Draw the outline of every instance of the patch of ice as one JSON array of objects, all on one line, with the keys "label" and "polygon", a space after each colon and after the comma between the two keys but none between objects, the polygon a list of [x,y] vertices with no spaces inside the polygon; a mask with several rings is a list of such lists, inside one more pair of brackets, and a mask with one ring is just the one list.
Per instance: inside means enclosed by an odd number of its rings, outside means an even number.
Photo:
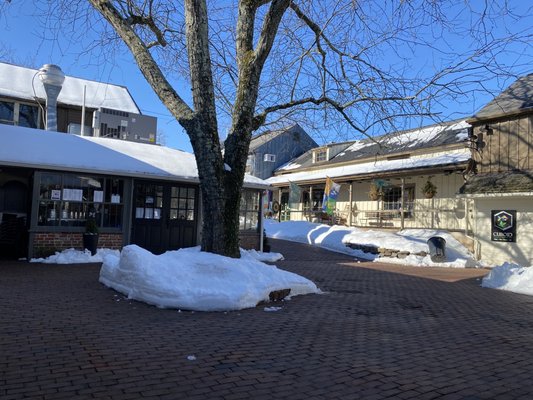
[{"label": "patch of ice", "polygon": [[272,306],[274,307],[265,307],[264,310],[266,312],[274,312],[282,310],[282,307],[276,307]]}]

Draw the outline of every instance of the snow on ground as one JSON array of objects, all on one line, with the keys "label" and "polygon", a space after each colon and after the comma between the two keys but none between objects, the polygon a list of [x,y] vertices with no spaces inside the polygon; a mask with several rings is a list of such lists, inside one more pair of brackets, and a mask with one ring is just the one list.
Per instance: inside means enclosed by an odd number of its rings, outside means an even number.
[{"label": "snow on ground", "polygon": [[[446,231],[419,229],[408,229],[398,232],[394,232],[371,230],[362,230],[357,228],[341,226],[332,226],[302,221],[293,221],[279,222],[272,220],[265,220],[265,229],[268,237],[289,240],[318,246],[335,251],[361,258],[382,262],[396,263],[417,266],[431,266],[463,268],[468,267],[481,267],[482,265],[474,259],[473,255],[461,244]],[[432,262],[429,255],[425,257],[410,255],[403,259],[387,257],[382,257],[378,259],[376,255],[349,248],[345,245],[349,243],[373,246],[416,253],[423,251],[428,252],[427,240],[433,236],[440,236],[446,240],[446,254],[447,262],[437,263]]]},{"label": "snow on ground", "polygon": [[533,266],[525,267],[512,263],[506,263],[493,268],[489,274],[482,279],[482,287],[505,290],[528,295],[533,295]]},{"label": "snow on ground", "polygon": [[97,250],[96,254],[92,256],[90,251],[86,249],[82,251],[71,248],[61,251],[63,252],[57,252],[53,255],[46,258],[34,258],[29,261],[35,263],[60,264],[94,263],[103,262],[104,258],[109,255],[119,256],[121,251],[102,248]]},{"label": "snow on ground", "polygon": [[173,308],[200,311],[227,311],[255,307],[260,301],[269,301],[269,292],[290,288],[290,296],[321,292],[313,282],[298,275],[258,261],[252,253],[241,252],[241,259],[234,259],[200,251],[199,247],[170,251],[160,255],[155,255],[135,245],[124,246],[120,256],[112,255],[105,257],[100,273],[100,282],[126,295],[131,299],[142,301],[163,308]]},{"label": "snow on ground", "polygon": [[202,252],[199,247],[170,251],[160,255],[155,255],[135,245],[125,246],[123,251],[104,249],[99,249],[93,257],[88,250],[83,251],[72,249],[68,249],[46,258],[31,259],[30,262],[41,263],[73,264],[103,262],[100,274],[100,282],[128,296],[128,298],[146,302],[162,308],[173,308],[202,311],[236,310],[255,306],[262,301],[268,301],[270,292],[290,288],[290,296],[321,292],[314,283],[307,279],[295,274],[264,263],[282,260],[283,256],[279,253],[264,253],[253,250],[241,250],[241,259],[235,259]]}]

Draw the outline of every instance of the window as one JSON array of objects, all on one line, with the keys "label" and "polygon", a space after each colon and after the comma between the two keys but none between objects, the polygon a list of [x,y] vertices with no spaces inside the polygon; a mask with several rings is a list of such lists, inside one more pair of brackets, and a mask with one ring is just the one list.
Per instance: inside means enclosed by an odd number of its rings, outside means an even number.
[{"label": "window", "polygon": [[15,103],[4,101],[0,101],[0,123],[4,124],[15,125],[14,108]]},{"label": "window", "polygon": [[[389,186],[383,188],[383,210],[397,210],[397,213],[392,213],[393,218],[401,218],[400,208],[401,208],[401,186]],[[404,186],[404,217],[409,218],[413,217],[414,203],[415,193],[415,189],[414,185]]]},{"label": "window", "polygon": [[0,101],[0,123],[4,124],[35,128],[39,128],[39,109],[37,106],[4,100]]},{"label": "window", "polygon": [[171,187],[170,210],[170,220],[177,219],[190,221],[194,221],[195,213],[195,189],[190,187]]},{"label": "window", "polygon": [[124,182],[120,179],[70,174],[52,173],[41,173],[39,185],[39,201],[38,226],[84,227],[88,218],[94,218],[99,227],[122,228],[123,202]]},{"label": "window", "polygon": [[264,157],[264,161],[267,162],[275,162],[276,160],[276,155],[272,154],[265,154]]},{"label": "window", "polygon": [[327,149],[322,149],[314,151],[313,154],[313,163],[316,163],[329,160],[328,159],[328,149],[326,148]]},{"label": "window", "polygon": [[260,195],[260,191],[246,190],[242,192],[240,205],[239,222],[239,230],[257,230],[259,227],[259,217]]},{"label": "window", "polygon": [[324,188],[313,188],[312,193],[312,199],[309,198],[309,191],[304,191],[303,194],[304,211],[313,211],[313,212],[322,210],[322,205],[324,193]]},{"label": "window", "polygon": [[161,213],[163,206],[163,186],[152,184],[137,183],[136,186],[135,211],[135,219],[161,219]]}]

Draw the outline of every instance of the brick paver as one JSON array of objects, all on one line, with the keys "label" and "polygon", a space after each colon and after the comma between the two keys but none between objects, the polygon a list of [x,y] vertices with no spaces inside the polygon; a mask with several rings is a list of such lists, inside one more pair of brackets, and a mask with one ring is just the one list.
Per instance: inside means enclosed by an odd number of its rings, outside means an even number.
[{"label": "brick paver", "polygon": [[0,399],[71,399],[276,399],[533,399],[533,299],[527,296],[480,288],[476,272],[461,270],[420,273],[404,267],[354,262],[352,258],[303,245],[273,240],[273,250],[282,252],[287,259],[276,264],[312,279],[326,294],[301,296],[283,303],[281,312],[263,312],[263,306],[237,312],[205,313],[159,309],[127,299],[97,282],[99,265],[77,265],[65,266],[1,262],[0,270]]}]

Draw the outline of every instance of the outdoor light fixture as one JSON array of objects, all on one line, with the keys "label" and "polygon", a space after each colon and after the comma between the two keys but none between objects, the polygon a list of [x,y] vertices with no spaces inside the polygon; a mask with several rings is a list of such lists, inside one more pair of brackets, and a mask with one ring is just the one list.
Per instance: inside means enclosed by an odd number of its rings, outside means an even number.
[{"label": "outdoor light fixture", "polygon": [[47,96],[46,99],[46,130],[53,131],[57,131],[57,99],[62,87],[65,78],[64,74],[59,66],[51,64],[45,64],[39,70],[39,77],[43,84]]},{"label": "outdoor light fixture", "polygon": [[480,132],[484,132],[485,133],[489,136],[493,135],[493,128],[489,125],[487,123],[484,127],[480,128]]}]

